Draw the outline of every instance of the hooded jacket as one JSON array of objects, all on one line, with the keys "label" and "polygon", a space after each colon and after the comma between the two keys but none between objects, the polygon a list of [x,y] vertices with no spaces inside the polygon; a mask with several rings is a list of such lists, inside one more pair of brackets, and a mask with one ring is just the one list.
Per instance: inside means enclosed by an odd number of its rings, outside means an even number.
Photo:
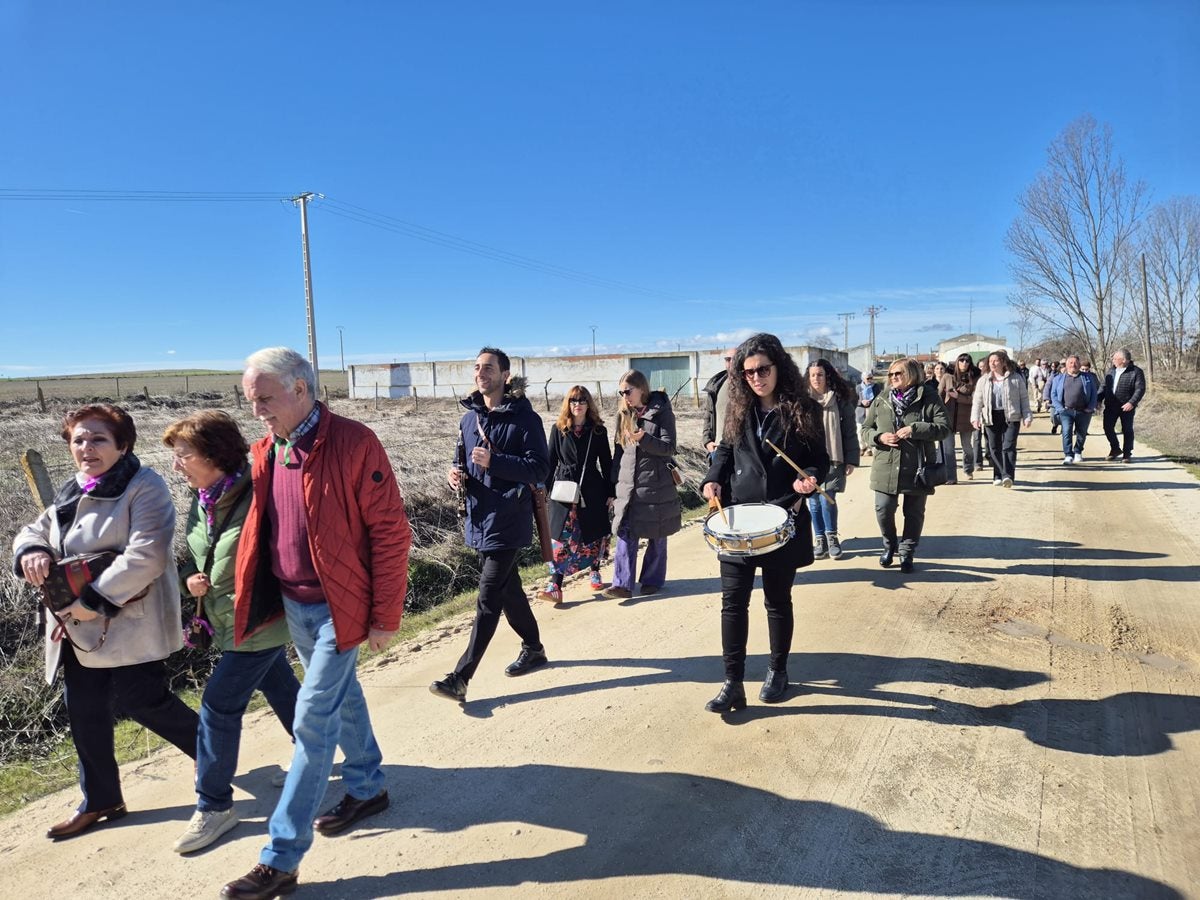
[{"label": "hooded jacket", "polygon": [[[388,456],[377,436],[364,424],[336,415],[322,404],[314,443],[302,466],[302,481],[311,556],[332,617],[339,653],[365,641],[371,628],[392,632],[399,627],[406,596],[411,532],[400,491]],[[269,434],[251,446],[253,495],[243,527],[237,555],[234,625],[235,647],[284,614],[279,582],[270,569],[271,524],[267,512],[275,459],[274,441]]]},{"label": "hooded jacket", "polygon": [[649,395],[644,413],[639,422],[645,434],[641,441],[628,447],[621,443],[620,429],[614,426],[613,478],[616,485],[612,532],[619,534],[623,525],[628,525],[630,536],[657,539],[676,533],[682,526],[680,500],[668,466],[676,449],[675,419],[669,398],[664,392],[654,391]]},{"label": "hooded jacket", "polygon": [[[525,379],[517,377],[510,379],[500,403],[489,411],[479,390],[460,402],[466,411],[460,421],[461,463],[465,461],[466,479],[466,506],[465,539],[467,546],[482,552],[524,548],[531,544],[533,535],[533,508],[529,485],[544,483],[550,475],[549,454],[542,421],[524,395]],[[491,452],[490,466],[485,469],[471,462],[474,447],[487,447]]]}]

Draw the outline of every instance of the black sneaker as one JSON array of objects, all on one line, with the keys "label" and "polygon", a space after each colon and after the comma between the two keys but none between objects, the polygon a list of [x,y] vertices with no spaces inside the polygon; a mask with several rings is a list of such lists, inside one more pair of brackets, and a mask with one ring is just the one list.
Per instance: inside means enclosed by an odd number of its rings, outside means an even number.
[{"label": "black sneaker", "polygon": [[429,687],[432,694],[459,702],[465,702],[466,696],[467,682],[455,672],[450,672],[443,679],[434,681]]},{"label": "black sneaker", "polygon": [[510,677],[522,675],[546,664],[548,660],[543,649],[534,650],[523,647],[516,660],[505,669],[505,674]]}]

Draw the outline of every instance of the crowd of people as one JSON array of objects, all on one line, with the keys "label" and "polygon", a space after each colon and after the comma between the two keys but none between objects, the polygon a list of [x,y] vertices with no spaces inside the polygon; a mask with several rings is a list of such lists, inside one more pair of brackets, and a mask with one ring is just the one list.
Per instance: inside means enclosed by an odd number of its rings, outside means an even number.
[{"label": "crowd of people", "polygon": [[[181,561],[172,555],[177,515],[167,483],[134,455],[137,429],[129,413],[115,404],[91,403],[66,415],[61,432],[77,469],[40,516],[16,534],[13,572],[51,597],[70,584],[66,603],[41,607],[48,683],[61,672],[83,799],[73,814],[46,832],[54,840],[70,839],[126,814],[114,749],[113,714],[131,717],[195,760],[196,807],[173,850],[188,854],[208,846],[238,824],[232,796],[244,714],[254,691],[262,692],[294,748],[257,865],[221,890],[227,898],[264,898],[290,892],[315,834],[336,835],[389,806],[380,750],[355,668],[359,649],[382,650],[398,629],[404,605],[412,534],[391,462],[374,432],[317,401],[312,367],[294,349],[269,347],[248,357],[241,385],[266,433],[250,445],[230,415],[206,409],[171,424],[161,438],[191,493]],[[719,549],[723,683],[705,709],[722,715],[744,708],[750,597],[760,576],[771,655],[758,700],[776,704],[788,696],[795,572],[819,559],[842,559],[837,501],[865,455],[883,547],[878,564],[910,574],[922,533],[927,499],[939,485],[957,483],[955,437],[967,480],[990,459],[994,484],[1011,488],[1017,473],[1017,434],[1032,422],[1031,402],[1049,407],[1062,430],[1063,464],[1080,464],[1091,418],[1101,404],[1110,460],[1132,458],[1134,413],[1145,392],[1145,378],[1126,349],[1116,352],[1103,384],[1075,354],[1054,365],[1038,360],[1025,377],[1003,350],[989,353],[981,371],[968,353],[925,370],[915,359],[894,360],[881,387],[868,372],[854,387],[824,358],[802,370],[775,336],[762,332],[724,353],[725,369],[709,380],[703,441],[710,463],[698,486],[720,517],[727,507],[772,507],[787,524],[750,552]],[[463,500],[465,542],[479,554],[480,576],[471,636],[454,669],[429,686],[433,694],[461,704],[503,616],[521,639],[521,650],[504,674],[519,677],[548,664],[536,617],[519,576],[518,555],[532,543],[535,518],[548,546],[549,581],[537,597],[561,604],[564,577],[588,570],[592,589],[614,600],[655,594],[666,585],[668,537],[681,529],[676,424],[669,397],[635,369],[623,373],[611,434],[591,393],[579,384],[568,389],[548,437],[504,351],[487,346],[478,353],[447,483]],[[182,646],[186,642],[221,652],[195,713],[169,690],[164,660]],[[320,813],[336,748],[343,749],[342,800]],[[600,572],[614,537],[612,584],[605,586]],[[297,680],[286,652],[293,645],[304,675]],[[181,597],[195,604],[184,627]]]}]

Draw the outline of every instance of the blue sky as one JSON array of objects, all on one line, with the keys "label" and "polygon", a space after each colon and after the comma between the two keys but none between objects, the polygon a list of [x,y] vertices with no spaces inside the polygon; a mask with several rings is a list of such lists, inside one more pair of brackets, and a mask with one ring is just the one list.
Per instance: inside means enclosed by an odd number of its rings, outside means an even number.
[{"label": "blue sky", "polygon": [[[598,351],[717,347],[752,330],[770,330],[792,343],[823,334],[842,344],[841,312],[852,312],[850,344],[866,341],[868,304],[886,307],[876,325],[879,349],[933,344],[971,328],[1008,335],[1010,279],[1003,239],[1020,195],[1044,164],[1045,148],[1068,123],[1086,113],[1112,126],[1117,150],[1155,199],[1200,192],[1200,2],[938,2],[272,3],[0,2],[0,189],[252,193],[280,199],[308,190],[326,195],[309,209],[321,366],[338,365],[338,325],[343,326],[347,362],[465,357],[487,342],[519,354],[590,352],[594,324]],[[172,367],[234,368],[257,346],[306,342],[298,212],[287,202],[102,202],[68,199],[13,200],[0,196],[0,376]],[[379,214],[537,262],[518,266],[418,239]],[[354,221],[356,206],[386,229]],[[548,265],[588,276],[555,278]]]}]

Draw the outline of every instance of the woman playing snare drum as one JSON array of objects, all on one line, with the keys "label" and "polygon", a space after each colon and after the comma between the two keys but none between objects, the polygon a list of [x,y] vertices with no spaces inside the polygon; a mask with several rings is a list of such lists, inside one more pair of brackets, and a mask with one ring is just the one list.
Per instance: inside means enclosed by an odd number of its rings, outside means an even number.
[{"label": "woman playing snare drum", "polygon": [[[825,446],[820,412],[797,365],[773,334],[756,334],[739,346],[734,354],[728,386],[730,394],[724,432],[713,463],[704,478],[703,495],[724,504],[770,503],[791,511],[795,518],[795,536],[781,547],[761,556],[719,559],[722,588],[721,630],[726,681],[705,708],[711,712],[724,713],[747,706],[743,684],[748,634],[749,601],[757,568],[761,568],[770,646],[770,663],[759,697],[766,704],[783,701],[788,687],[787,663],[793,632],[791,589],[796,570],[813,563],[808,509],[804,501],[828,475],[829,459]],[[765,442],[770,441],[806,472],[803,478]],[[729,497],[721,489],[727,483]]]}]

